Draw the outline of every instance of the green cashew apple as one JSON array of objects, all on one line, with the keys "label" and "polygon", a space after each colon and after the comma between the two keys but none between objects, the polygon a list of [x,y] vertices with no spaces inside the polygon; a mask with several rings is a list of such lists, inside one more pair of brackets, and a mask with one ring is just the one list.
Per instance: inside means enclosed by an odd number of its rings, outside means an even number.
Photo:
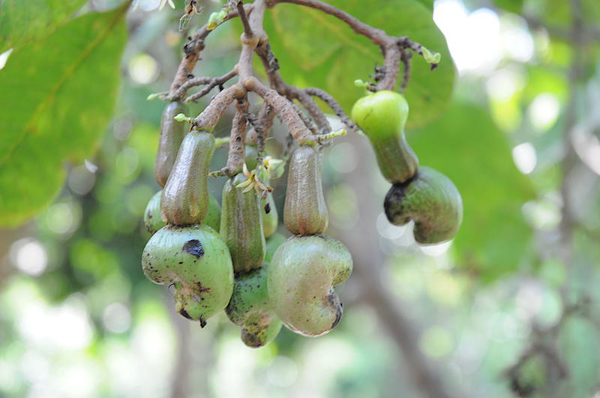
[{"label": "green cashew apple", "polygon": [[167,225],[154,234],[148,242],[143,252],[142,263],[144,274],[153,282],[159,284],[173,284],[175,291],[176,310],[183,316],[191,320],[198,320],[203,328],[208,319],[225,308],[229,302],[233,291],[234,279],[233,267],[227,246],[221,239],[218,233],[209,227],[197,224],[188,226]]},{"label": "green cashew apple", "polygon": [[264,263],[263,266],[250,272],[236,275],[233,293],[230,302],[225,310],[230,320],[235,324],[242,327],[241,334],[242,341],[248,346],[255,348],[261,347],[272,341],[277,335],[281,329],[282,323],[276,316],[269,301],[267,285],[267,272],[268,264]]},{"label": "green cashew apple", "polygon": [[342,283],[350,276],[352,269],[352,259],[350,254],[343,244],[333,238],[323,235],[311,235],[309,236],[293,236],[286,241],[277,249],[267,270],[267,280],[268,294],[277,315],[286,327],[298,334],[314,337],[322,335],[330,331],[337,325],[341,318],[343,310],[338,296],[334,290],[334,286]]},{"label": "green cashew apple", "polygon": [[[166,225],[166,222],[161,219],[160,207],[162,191],[158,191],[149,201],[144,214],[144,223],[147,231],[151,234],[153,234]],[[220,206],[216,199],[210,194],[209,201],[209,207],[208,212],[203,221],[203,224],[211,227],[217,231],[219,230],[221,213]]]},{"label": "green cashew apple", "polygon": [[307,235],[320,234],[326,229],[329,219],[321,182],[321,166],[320,155],[316,148],[309,146],[299,146],[293,154],[290,161],[286,197],[284,208],[284,221],[286,226],[291,233],[297,235]]},{"label": "green cashew apple", "polygon": [[176,101],[168,104],[165,108],[162,115],[160,136],[158,149],[155,162],[154,171],[155,179],[160,186],[164,187],[167,181],[177,157],[178,151],[186,132],[185,130],[186,124],[175,121],[174,117],[180,113],[187,113],[187,108],[182,102]]},{"label": "green cashew apple", "polygon": [[418,158],[406,141],[404,131],[409,111],[408,103],[401,94],[390,91],[379,91],[359,99],[355,104],[352,110],[352,118],[368,137],[375,152],[379,168],[386,180],[393,184],[402,183],[412,178],[419,166]]},{"label": "green cashew apple", "polygon": [[181,145],[176,161],[162,193],[161,202],[161,218],[170,224],[179,225],[187,225],[200,223],[208,213],[209,205],[209,194],[207,182],[211,161],[215,148],[215,139],[212,134],[202,131],[192,131],[186,135]]},{"label": "green cashew apple", "polygon": [[260,200],[253,190],[246,192],[236,186],[248,180],[241,172],[226,182],[223,189],[220,231],[222,238],[229,248],[235,272],[247,272],[253,269],[261,267],[265,257],[266,247],[259,206]]},{"label": "green cashew apple", "polygon": [[433,244],[442,242],[453,238],[458,230],[462,221],[463,209],[461,196],[457,189],[450,179],[436,170],[426,167],[420,167],[413,179],[402,184],[396,184],[392,186],[385,197],[384,208],[388,220],[395,225],[403,225],[414,219],[414,232],[415,241],[422,244]]}]

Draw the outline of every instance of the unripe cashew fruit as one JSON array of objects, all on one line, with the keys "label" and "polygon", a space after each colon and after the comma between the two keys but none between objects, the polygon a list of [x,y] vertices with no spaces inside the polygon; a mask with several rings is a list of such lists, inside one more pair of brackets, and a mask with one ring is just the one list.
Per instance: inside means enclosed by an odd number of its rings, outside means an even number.
[{"label": "unripe cashew fruit", "polygon": [[186,135],[182,143],[175,163],[161,197],[161,216],[162,220],[175,225],[187,225],[200,223],[207,214],[209,206],[209,193],[207,183],[211,160],[215,149],[215,139],[212,134],[201,131],[192,131]]},{"label": "unripe cashew fruit", "polygon": [[320,234],[326,229],[329,220],[327,207],[324,198],[321,180],[321,168],[320,155],[316,148],[311,146],[299,146],[292,155],[289,166],[288,182],[284,210],[284,221],[286,226],[291,233],[297,235],[307,235]]},{"label": "unripe cashew fruit", "polygon": [[409,111],[409,105],[401,94],[390,91],[379,91],[359,99],[355,104],[352,110],[352,118],[368,137],[375,152],[379,168],[386,180],[393,184],[405,182],[412,178],[418,168],[418,158],[406,141],[404,131]]},{"label": "unripe cashew fruit", "polygon": [[[158,191],[149,201],[144,214],[144,222],[146,230],[152,235],[167,224],[161,218],[160,207],[162,191]],[[209,197],[209,207],[208,212],[202,223],[209,226],[217,231],[219,230],[221,213],[220,206],[216,199],[211,194]]]},{"label": "unripe cashew fruit", "polygon": [[[268,192],[265,199],[261,199],[261,216],[264,235],[266,239],[276,232],[278,224],[278,213],[277,209],[272,193]],[[264,179],[264,183],[267,185],[271,184],[268,177]]]},{"label": "unripe cashew fruit", "polygon": [[202,225],[179,226],[167,225],[154,234],[148,242],[143,252],[142,263],[144,274],[153,282],[159,284],[174,284],[176,309],[182,316],[192,320],[198,320],[203,328],[208,319],[225,308],[229,302],[233,291],[234,275],[229,250],[216,231],[209,227]]},{"label": "unripe cashew fruit", "polygon": [[277,249],[267,270],[268,278],[267,283],[269,297],[279,318],[290,330],[302,335],[314,337],[322,335],[333,329],[340,321],[343,311],[341,302],[333,287],[343,282],[350,276],[352,269],[352,259],[350,254],[343,244],[333,238],[323,235],[313,235],[309,236],[292,236]]},{"label": "unripe cashew fruit", "polygon": [[225,310],[230,320],[235,324],[242,327],[241,334],[241,339],[247,346],[255,348],[261,347],[269,343],[276,337],[280,330],[282,325],[281,321],[277,318],[274,312],[268,296],[267,281],[267,269],[269,265],[265,263],[262,267],[249,272],[236,275],[233,293],[230,302]]},{"label": "unripe cashew fruit", "polygon": [[[276,231],[278,224],[278,212],[271,192],[268,192],[265,199],[261,199],[261,214],[264,234],[265,238],[269,237]],[[248,170],[254,170],[257,166],[258,148],[254,145],[250,144],[246,144],[245,149],[245,162]],[[270,186],[270,180],[269,173],[262,173],[261,177],[264,183],[268,186]]]},{"label": "unripe cashew fruit", "polygon": [[186,127],[185,123],[181,123],[174,120],[175,116],[181,113],[187,113],[187,107],[179,101],[175,101],[168,104],[165,108],[162,115],[160,136],[158,149],[155,162],[154,171],[155,179],[160,186],[164,187],[167,181],[176,159],[180,145],[186,133],[185,129]]},{"label": "unripe cashew fruit", "polygon": [[266,245],[261,221],[259,204],[260,200],[253,190],[245,192],[236,186],[248,179],[241,173],[226,182],[223,189],[220,231],[222,238],[229,248],[235,272],[246,272],[261,266],[265,258]]},{"label": "unripe cashew fruit", "polygon": [[254,145],[250,144],[246,144],[245,147],[245,161],[247,168],[251,171],[255,169],[257,165],[258,152],[258,148]]},{"label": "unripe cashew fruit", "polygon": [[430,244],[439,243],[453,238],[461,224],[463,212],[462,201],[460,194],[450,179],[441,173],[428,167],[420,167],[413,179],[402,184],[396,184],[391,187],[385,198],[384,207],[387,218],[393,225],[404,225],[411,220],[415,221],[414,234],[415,240],[422,244]]}]

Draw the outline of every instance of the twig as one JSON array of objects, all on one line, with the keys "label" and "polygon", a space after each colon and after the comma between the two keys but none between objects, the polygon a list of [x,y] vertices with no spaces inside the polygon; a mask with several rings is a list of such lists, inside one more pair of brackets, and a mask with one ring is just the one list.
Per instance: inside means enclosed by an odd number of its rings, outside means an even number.
[{"label": "twig", "polygon": [[[204,42],[206,38],[212,31],[208,29],[208,25],[204,25],[195,32],[188,40],[183,49],[185,54],[179,66],[169,91],[169,97],[171,97],[185,82],[192,74],[192,72],[199,58],[200,53],[204,48]],[[238,10],[236,9],[229,12],[227,19],[238,17]],[[252,4],[244,6],[247,13],[252,12],[253,5]]]},{"label": "twig", "polygon": [[[215,87],[222,85],[237,75],[235,67],[233,70],[222,76],[218,77],[195,77],[187,80],[172,94],[167,97],[167,100],[172,101],[183,97],[186,92],[191,88],[197,86],[204,85],[208,86],[202,91],[207,90],[207,93]],[[192,98],[197,94],[195,94],[185,99],[185,102],[189,102],[197,100],[199,98]]]},{"label": "twig", "polygon": [[245,159],[245,138],[247,126],[247,118],[246,116],[249,106],[248,102],[245,98],[237,102],[236,107],[236,113],[233,120],[230,136],[230,140],[227,164],[224,171],[227,176],[232,177],[242,171]]},{"label": "twig", "polygon": [[[210,80],[204,84],[207,86],[200,91],[185,98],[184,102],[194,102],[206,95],[216,87],[222,87],[226,82],[230,80],[237,75],[237,70],[235,67],[233,70],[222,76],[213,78],[207,78]],[[181,91],[185,87],[188,82],[186,82],[179,91]],[[185,93],[186,89],[184,89],[181,94]]]},{"label": "twig", "polygon": [[309,95],[316,97],[323,101],[330,108],[331,108],[336,115],[342,122],[350,132],[358,132],[358,128],[352,120],[345,112],[339,103],[335,99],[335,98],[325,91],[318,88],[311,87],[303,90],[305,92]]},{"label": "twig", "polygon": [[218,94],[215,97],[199,116],[194,119],[192,123],[195,129],[201,130],[212,131],[227,108],[236,98],[243,98],[246,94],[246,92],[242,86],[238,83],[222,91]]}]

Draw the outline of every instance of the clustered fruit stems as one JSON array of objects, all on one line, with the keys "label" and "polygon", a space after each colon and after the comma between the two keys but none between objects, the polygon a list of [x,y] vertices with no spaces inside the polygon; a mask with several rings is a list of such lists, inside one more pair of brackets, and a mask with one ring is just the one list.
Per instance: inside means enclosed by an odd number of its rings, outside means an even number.
[{"label": "clustered fruit stems", "polygon": [[[236,114],[231,131],[230,150],[226,167],[212,175],[233,176],[242,169],[245,142],[259,143],[259,159],[275,113],[287,127],[293,140],[300,145],[316,145],[321,144],[342,133],[333,132],[327,118],[314,99],[322,100],[340,119],[348,132],[357,132],[357,127],[333,96],[319,88],[300,88],[286,83],[279,73],[279,66],[263,27],[264,15],[267,9],[283,2],[316,9],[337,18],[345,23],[356,33],[368,38],[381,49],[384,60],[383,66],[375,69],[374,82],[366,86],[370,91],[393,90],[397,87],[400,64],[405,65],[400,89],[404,90],[409,80],[412,51],[423,55],[422,46],[406,37],[394,37],[361,21],[349,14],[331,5],[318,0],[256,0],[251,4],[244,5],[242,0],[228,1],[226,6],[227,14],[225,20],[240,17],[245,30],[241,37],[242,48],[238,62],[232,70],[220,77],[194,77],[192,72],[205,46],[204,41],[214,27],[203,26],[190,36],[184,48],[184,55],[169,91],[163,94],[163,98],[170,101],[181,100],[185,102],[194,102],[205,96],[217,87],[221,90],[211,101],[201,114],[189,120],[194,129],[212,131],[230,104],[237,102]],[[252,92],[263,98],[264,105],[257,117],[249,112],[248,94]],[[255,53],[259,58],[267,75],[268,86],[254,76],[253,61]],[[186,96],[189,89],[197,86],[204,86],[199,92]],[[226,88],[222,86],[236,76],[238,81]],[[252,127],[246,135],[246,127]]]}]

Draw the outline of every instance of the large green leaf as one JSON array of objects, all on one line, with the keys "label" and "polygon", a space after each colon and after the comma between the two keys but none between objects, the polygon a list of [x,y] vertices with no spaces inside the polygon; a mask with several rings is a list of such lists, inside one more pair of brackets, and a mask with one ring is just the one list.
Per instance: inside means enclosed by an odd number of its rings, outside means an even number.
[{"label": "large green leaf", "polygon": [[[379,48],[362,36],[356,34],[342,22],[335,18],[309,8],[290,4],[279,4],[266,16],[266,27],[274,51],[281,65],[281,74],[289,83],[301,86],[317,86],[327,90],[349,111],[356,100],[363,95],[363,89],[355,87],[353,83],[355,79],[367,80],[377,62],[380,66],[383,60]],[[422,126],[438,117],[446,107],[451,97],[455,73],[455,69],[444,38],[432,19],[431,9],[417,0],[380,0],[366,2],[362,0],[331,0],[327,2],[348,12],[361,20],[394,36],[407,36],[421,43],[431,50],[442,53],[442,62],[437,70],[431,72],[428,64],[419,56],[414,57],[412,63],[412,77],[406,93],[411,109],[410,126]]]},{"label": "large green leaf", "polygon": [[516,269],[531,245],[532,230],[522,218],[521,206],[535,195],[529,179],[520,173],[514,165],[509,146],[504,135],[494,124],[486,111],[477,106],[461,103],[454,103],[442,118],[425,128],[411,132],[407,139],[419,156],[421,164],[435,168],[452,179],[461,193],[464,204],[464,222],[454,242],[460,258],[460,265],[470,269],[488,280]]},{"label": "large green leaf", "polygon": [[42,40],[14,51],[4,69],[0,71],[0,109],[4,110],[0,123],[0,225],[15,225],[31,217],[48,203],[60,188],[65,176],[63,161],[80,162],[86,157],[91,155],[112,114],[119,85],[121,54],[126,41],[126,30],[124,17],[128,6],[124,6],[114,11],[88,14],[73,20]]},{"label": "large green leaf", "polygon": [[51,31],[60,25],[67,22],[68,18],[80,8],[87,0],[0,0],[0,54],[8,49],[24,45],[28,42],[44,37]]}]

